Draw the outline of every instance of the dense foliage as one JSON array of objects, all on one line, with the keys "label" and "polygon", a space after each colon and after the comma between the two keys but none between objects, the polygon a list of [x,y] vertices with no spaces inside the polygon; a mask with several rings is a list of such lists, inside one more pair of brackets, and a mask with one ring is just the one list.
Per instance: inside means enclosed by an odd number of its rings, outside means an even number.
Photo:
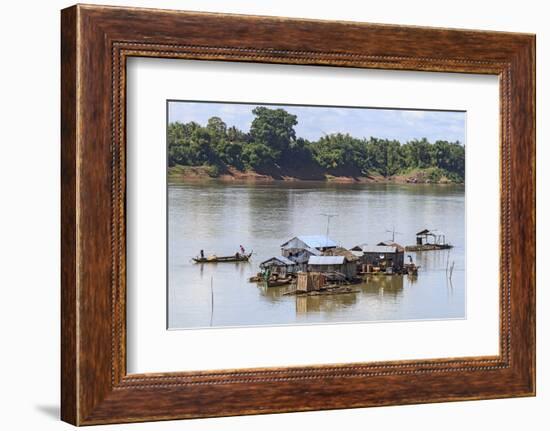
[{"label": "dense foliage", "polygon": [[233,167],[239,170],[254,170],[259,171],[298,165],[305,168],[321,169],[329,173],[334,172],[356,174],[365,176],[378,174],[386,177],[415,170],[428,170],[431,180],[435,181],[444,176],[455,182],[464,181],[465,159],[465,148],[458,142],[438,141],[431,143],[425,138],[412,140],[403,144],[398,141],[371,137],[367,139],[339,133],[326,135],[313,142],[297,137],[294,128],[298,123],[297,117],[282,109],[272,109],[264,107],[257,107],[252,111],[255,116],[248,133],[229,126],[219,117],[211,117],[205,127],[193,122],[185,123],[173,122],[168,125],[168,161],[170,166],[180,165],[189,166],[210,166],[215,176],[220,170]]}]

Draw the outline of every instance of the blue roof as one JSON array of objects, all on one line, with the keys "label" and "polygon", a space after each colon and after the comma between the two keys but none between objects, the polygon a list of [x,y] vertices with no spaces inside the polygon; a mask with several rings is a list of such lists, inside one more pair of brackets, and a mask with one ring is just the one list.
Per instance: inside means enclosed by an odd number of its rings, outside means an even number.
[{"label": "blue roof", "polygon": [[306,244],[310,247],[315,248],[332,247],[336,247],[337,245],[335,242],[326,236],[320,235],[301,235],[297,237]]},{"label": "blue roof", "polygon": [[282,245],[283,247],[295,238],[299,239],[301,241],[307,245],[307,247],[314,248],[320,248],[335,247],[338,245],[334,241],[327,237],[323,235],[300,235],[291,239]]}]

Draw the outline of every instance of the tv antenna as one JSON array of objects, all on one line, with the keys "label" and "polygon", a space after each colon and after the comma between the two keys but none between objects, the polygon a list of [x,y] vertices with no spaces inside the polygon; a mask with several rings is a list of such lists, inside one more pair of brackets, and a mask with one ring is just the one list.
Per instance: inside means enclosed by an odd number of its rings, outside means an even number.
[{"label": "tv antenna", "polygon": [[329,237],[329,227],[331,218],[336,217],[339,215],[337,214],[326,213],[322,213],[319,215],[326,217],[327,217],[327,222],[326,235],[327,241]]},{"label": "tv antenna", "polygon": [[386,231],[384,232],[392,233],[392,237],[391,241],[394,242],[395,242],[395,235],[401,235],[404,233],[398,232],[395,230],[395,226],[393,226],[391,230],[386,229]]}]

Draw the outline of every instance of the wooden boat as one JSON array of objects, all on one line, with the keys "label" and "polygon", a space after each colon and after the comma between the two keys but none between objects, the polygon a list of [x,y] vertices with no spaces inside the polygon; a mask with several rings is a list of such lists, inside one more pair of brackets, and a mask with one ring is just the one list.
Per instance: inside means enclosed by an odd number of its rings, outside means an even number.
[{"label": "wooden boat", "polygon": [[276,287],[291,284],[292,280],[292,277],[288,277],[286,278],[280,278],[273,280],[269,280],[265,283],[267,283],[267,287]]},{"label": "wooden boat", "polygon": [[202,258],[200,257],[194,257],[192,258],[195,263],[213,263],[236,262],[247,262],[251,258],[252,252],[248,254],[242,254],[227,256],[215,256],[215,255]]},{"label": "wooden boat", "polygon": [[252,276],[250,277],[248,281],[251,283],[258,283],[264,281],[264,277],[260,274],[256,274],[258,275]]}]

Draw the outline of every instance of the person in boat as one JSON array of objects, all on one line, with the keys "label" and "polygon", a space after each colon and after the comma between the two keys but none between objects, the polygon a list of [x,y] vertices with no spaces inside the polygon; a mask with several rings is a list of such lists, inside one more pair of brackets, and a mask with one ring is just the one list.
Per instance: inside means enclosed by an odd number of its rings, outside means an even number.
[{"label": "person in boat", "polygon": [[235,258],[238,259],[240,258],[240,255],[238,251],[235,253]]},{"label": "person in boat", "polygon": [[241,254],[245,255],[246,253],[245,254],[245,249],[242,245],[238,246],[240,247],[240,250]]},{"label": "person in boat", "polygon": [[203,259],[205,258],[204,252],[205,251],[201,249],[200,252],[200,258]]}]

